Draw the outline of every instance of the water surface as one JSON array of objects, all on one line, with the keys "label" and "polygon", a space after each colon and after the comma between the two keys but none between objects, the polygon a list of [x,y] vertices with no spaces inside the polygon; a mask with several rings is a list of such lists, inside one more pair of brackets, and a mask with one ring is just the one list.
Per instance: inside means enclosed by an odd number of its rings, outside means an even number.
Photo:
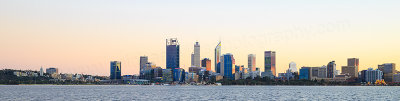
[{"label": "water surface", "polygon": [[145,101],[154,100],[336,100],[384,100],[391,100],[400,101],[400,87],[378,86],[143,86],[121,85],[0,85],[0,101],[9,100],[17,100],[19,101],[34,100],[40,101],[47,100],[57,101],[62,100],[147,100]]}]

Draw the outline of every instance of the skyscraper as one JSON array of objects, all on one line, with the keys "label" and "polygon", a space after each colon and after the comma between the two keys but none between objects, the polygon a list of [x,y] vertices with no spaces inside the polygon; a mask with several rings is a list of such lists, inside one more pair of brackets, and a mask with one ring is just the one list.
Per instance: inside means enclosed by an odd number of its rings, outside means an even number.
[{"label": "skyscraper", "polygon": [[256,71],[256,58],[255,54],[249,54],[248,57],[248,69],[249,67],[251,71]]},{"label": "skyscraper", "polygon": [[335,61],[332,61],[328,63],[327,68],[327,78],[335,78],[336,66],[336,65]]},{"label": "skyscraper", "polygon": [[221,73],[225,78],[229,78],[233,80],[234,80],[234,75],[233,75],[235,72],[235,60],[232,54],[228,53],[226,54],[224,54],[221,59],[221,71],[220,69]]},{"label": "skyscraper", "polygon": [[359,59],[357,58],[348,58],[348,65],[346,66],[342,66],[342,74],[347,74],[351,77],[358,77],[359,65]]},{"label": "skyscraper", "polygon": [[294,62],[290,62],[289,64],[289,68],[290,72],[297,72],[298,71],[296,65],[298,65]]},{"label": "skyscraper", "polygon": [[[348,58],[348,65],[346,66],[357,66],[358,68],[359,64],[359,59],[357,58]],[[358,71],[358,70],[357,69],[357,71]]]},{"label": "skyscraper", "polygon": [[117,79],[121,79],[121,62],[119,61],[111,61],[110,64],[110,79],[113,80]]},{"label": "skyscraper", "polygon": [[220,68],[220,63],[221,59],[220,61],[221,53],[221,42],[219,42],[215,49],[215,68],[214,66],[215,70],[216,73],[221,73]]},{"label": "skyscraper", "polygon": [[44,72],[42,66],[40,69],[40,76],[43,76]]},{"label": "skyscraper", "polygon": [[264,63],[265,67],[264,71],[266,72],[270,71],[275,77],[276,75],[276,55],[275,51],[265,51],[265,59]]},{"label": "skyscraper", "polygon": [[208,58],[204,58],[201,63],[202,66],[200,67],[205,67],[207,71],[211,71],[211,60]]},{"label": "skyscraper", "polygon": [[196,44],[194,46],[194,52],[192,56],[193,56],[192,66],[200,67],[200,46],[198,42],[196,42]]},{"label": "skyscraper", "polygon": [[140,56],[140,71],[141,71],[145,68],[146,64],[147,62],[148,64],[148,57],[146,56]]},{"label": "skyscraper", "polygon": [[170,39],[166,39],[166,68],[169,69],[180,68],[179,64],[180,60],[180,54],[179,56],[180,51],[179,48],[180,50],[179,46],[180,48],[177,38],[172,38]]}]

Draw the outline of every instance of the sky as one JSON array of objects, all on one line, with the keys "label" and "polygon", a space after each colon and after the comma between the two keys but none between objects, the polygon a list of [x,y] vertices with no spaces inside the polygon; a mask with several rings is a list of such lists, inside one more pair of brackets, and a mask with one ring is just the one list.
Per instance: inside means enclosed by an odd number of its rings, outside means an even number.
[{"label": "sky", "polygon": [[338,70],[341,70],[341,66],[347,65],[347,58],[360,58],[360,70],[371,67],[376,69],[378,64],[389,63],[400,64],[400,28],[399,0],[300,0],[174,0],[29,0],[0,0],[0,69],[23,69],[38,70],[42,68],[57,67],[61,73],[79,73],[108,76],[110,71],[110,61],[122,61],[122,75],[139,74],[139,56],[147,55],[152,63],[165,68],[165,39],[170,38],[178,38],[180,45],[181,67],[187,70],[190,65],[190,56],[193,51],[193,46],[197,40],[201,46],[201,58],[210,58],[212,62],[212,67],[214,71],[214,49],[220,40],[222,44],[222,53],[233,53],[237,65],[247,65],[247,54],[256,54],[256,65],[264,72],[264,51],[276,51],[277,59],[277,73],[283,72],[287,69],[290,62],[296,62],[298,68],[305,66],[319,66],[326,65],[331,61],[336,61]]}]

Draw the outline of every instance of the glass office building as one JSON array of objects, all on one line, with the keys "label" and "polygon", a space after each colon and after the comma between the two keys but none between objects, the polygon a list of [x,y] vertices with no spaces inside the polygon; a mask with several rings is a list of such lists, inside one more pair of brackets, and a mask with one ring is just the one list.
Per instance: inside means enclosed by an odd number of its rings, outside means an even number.
[{"label": "glass office building", "polygon": [[121,79],[121,62],[119,61],[111,61],[110,64],[110,79],[113,80],[117,79]]}]

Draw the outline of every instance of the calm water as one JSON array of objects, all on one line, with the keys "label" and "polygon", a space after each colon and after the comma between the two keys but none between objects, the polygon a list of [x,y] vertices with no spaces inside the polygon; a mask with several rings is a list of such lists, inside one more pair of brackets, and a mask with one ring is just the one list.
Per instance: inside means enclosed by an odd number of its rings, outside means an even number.
[{"label": "calm water", "polygon": [[145,101],[152,100],[336,100],[381,100],[391,100],[400,101],[400,87],[364,87],[360,86],[356,87],[348,86],[143,86],[117,85],[88,85],[90,86],[78,85],[65,86],[49,85],[0,85],[0,101],[11,100],[25,101],[26,100],[35,100],[39,101],[48,100],[56,101],[63,100],[147,100]]}]

